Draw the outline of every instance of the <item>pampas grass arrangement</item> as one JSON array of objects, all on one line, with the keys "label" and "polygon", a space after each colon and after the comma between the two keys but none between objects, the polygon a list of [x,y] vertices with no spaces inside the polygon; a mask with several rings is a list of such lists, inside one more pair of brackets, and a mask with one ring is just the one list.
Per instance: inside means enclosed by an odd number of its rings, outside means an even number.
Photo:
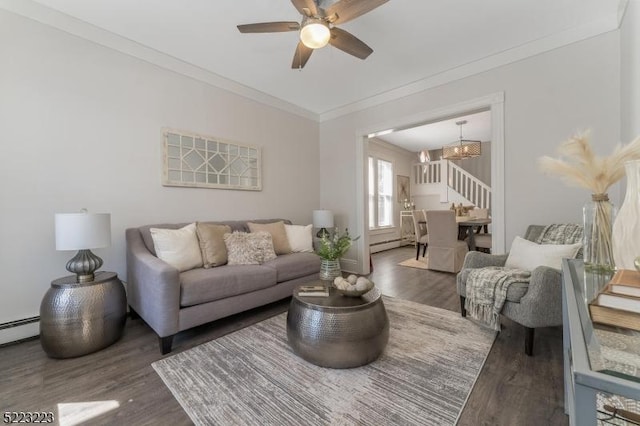
[{"label": "pampas grass arrangement", "polygon": [[608,188],[620,180],[625,174],[624,164],[628,161],[640,159],[640,136],[627,145],[617,145],[611,155],[604,157],[596,156],[589,142],[589,132],[576,135],[562,143],[557,150],[561,158],[553,158],[546,156],[539,158],[539,165],[543,173],[558,176],[569,185],[581,187],[591,191],[593,204],[584,208],[584,261],[593,269],[613,269],[613,262],[611,235],[613,220],[613,207],[608,198],[607,192]]}]

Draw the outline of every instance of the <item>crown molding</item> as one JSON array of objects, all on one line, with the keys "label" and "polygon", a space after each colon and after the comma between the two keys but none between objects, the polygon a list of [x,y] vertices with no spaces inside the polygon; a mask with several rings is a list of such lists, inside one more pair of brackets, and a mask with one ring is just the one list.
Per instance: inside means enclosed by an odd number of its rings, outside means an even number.
[{"label": "crown molding", "polygon": [[319,121],[319,115],[296,105],[241,84],[184,61],[98,27],[73,17],[39,4],[31,0],[0,0],[0,9],[25,17],[65,32],[146,62],[191,78],[215,87],[272,107],[315,121]]},{"label": "crown molding", "polygon": [[71,34],[152,64],[257,102],[318,122],[323,122],[415,94],[423,91],[527,58],[618,29],[623,19],[629,0],[620,0],[616,12],[590,23],[542,38],[454,68],[449,69],[400,87],[333,109],[321,113],[317,113],[263,92],[254,89],[184,61],[65,14],[39,4],[31,0],[0,0],[0,8]]},{"label": "crown molding", "polygon": [[[405,97],[442,85],[531,57],[574,43],[594,37],[618,29],[621,21],[618,10],[615,13],[584,25],[545,37],[454,68],[449,69],[420,80],[335,109],[329,110],[320,114],[320,122],[328,121],[333,119]],[[626,3],[626,0],[621,0],[621,3]]]}]

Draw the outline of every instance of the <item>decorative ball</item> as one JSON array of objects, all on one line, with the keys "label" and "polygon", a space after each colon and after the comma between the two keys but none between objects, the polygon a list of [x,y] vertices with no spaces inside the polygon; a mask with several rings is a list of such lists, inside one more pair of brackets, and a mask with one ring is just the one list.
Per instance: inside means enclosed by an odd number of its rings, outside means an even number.
[{"label": "decorative ball", "polygon": [[352,297],[357,297],[361,296],[369,291],[374,287],[374,283],[365,277],[358,277],[354,275],[351,275],[346,279],[339,277],[334,280],[334,286],[342,295]]}]

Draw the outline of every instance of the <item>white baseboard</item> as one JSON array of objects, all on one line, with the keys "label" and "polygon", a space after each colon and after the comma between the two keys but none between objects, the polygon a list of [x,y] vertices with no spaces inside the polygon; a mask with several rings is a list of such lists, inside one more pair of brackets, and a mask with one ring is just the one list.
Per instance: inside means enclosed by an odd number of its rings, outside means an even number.
[{"label": "white baseboard", "polygon": [[393,242],[390,242],[382,244],[378,244],[371,246],[370,247],[370,251],[372,254],[375,253],[400,247],[402,245],[408,245],[404,241],[401,245],[401,242],[397,241]]},{"label": "white baseboard", "polygon": [[346,259],[342,258],[344,259],[340,259],[340,263],[342,271],[345,272],[356,274],[360,273],[358,266],[358,262],[356,260],[350,259]]},{"label": "white baseboard", "polygon": [[18,326],[0,330],[0,344],[4,344],[13,342],[32,337],[39,335],[39,321],[30,323]]}]

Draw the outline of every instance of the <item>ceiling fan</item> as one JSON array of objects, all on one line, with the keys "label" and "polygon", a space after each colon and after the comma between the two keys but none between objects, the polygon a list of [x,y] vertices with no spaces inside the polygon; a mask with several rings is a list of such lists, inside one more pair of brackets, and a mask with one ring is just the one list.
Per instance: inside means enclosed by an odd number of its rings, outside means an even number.
[{"label": "ceiling fan", "polygon": [[292,4],[303,16],[301,23],[293,21],[270,22],[239,25],[237,27],[241,33],[262,33],[300,31],[300,40],[296,48],[292,64],[292,69],[300,69],[304,67],[311,55],[314,49],[323,47],[329,44],[353,56],[363,59],[367,58],[373,51],[369,46],[348,32],[334,26],[354,19],[386,3],[389,0],[339,0],[324,8],[319,6],[323,0],[291,0]]}]

